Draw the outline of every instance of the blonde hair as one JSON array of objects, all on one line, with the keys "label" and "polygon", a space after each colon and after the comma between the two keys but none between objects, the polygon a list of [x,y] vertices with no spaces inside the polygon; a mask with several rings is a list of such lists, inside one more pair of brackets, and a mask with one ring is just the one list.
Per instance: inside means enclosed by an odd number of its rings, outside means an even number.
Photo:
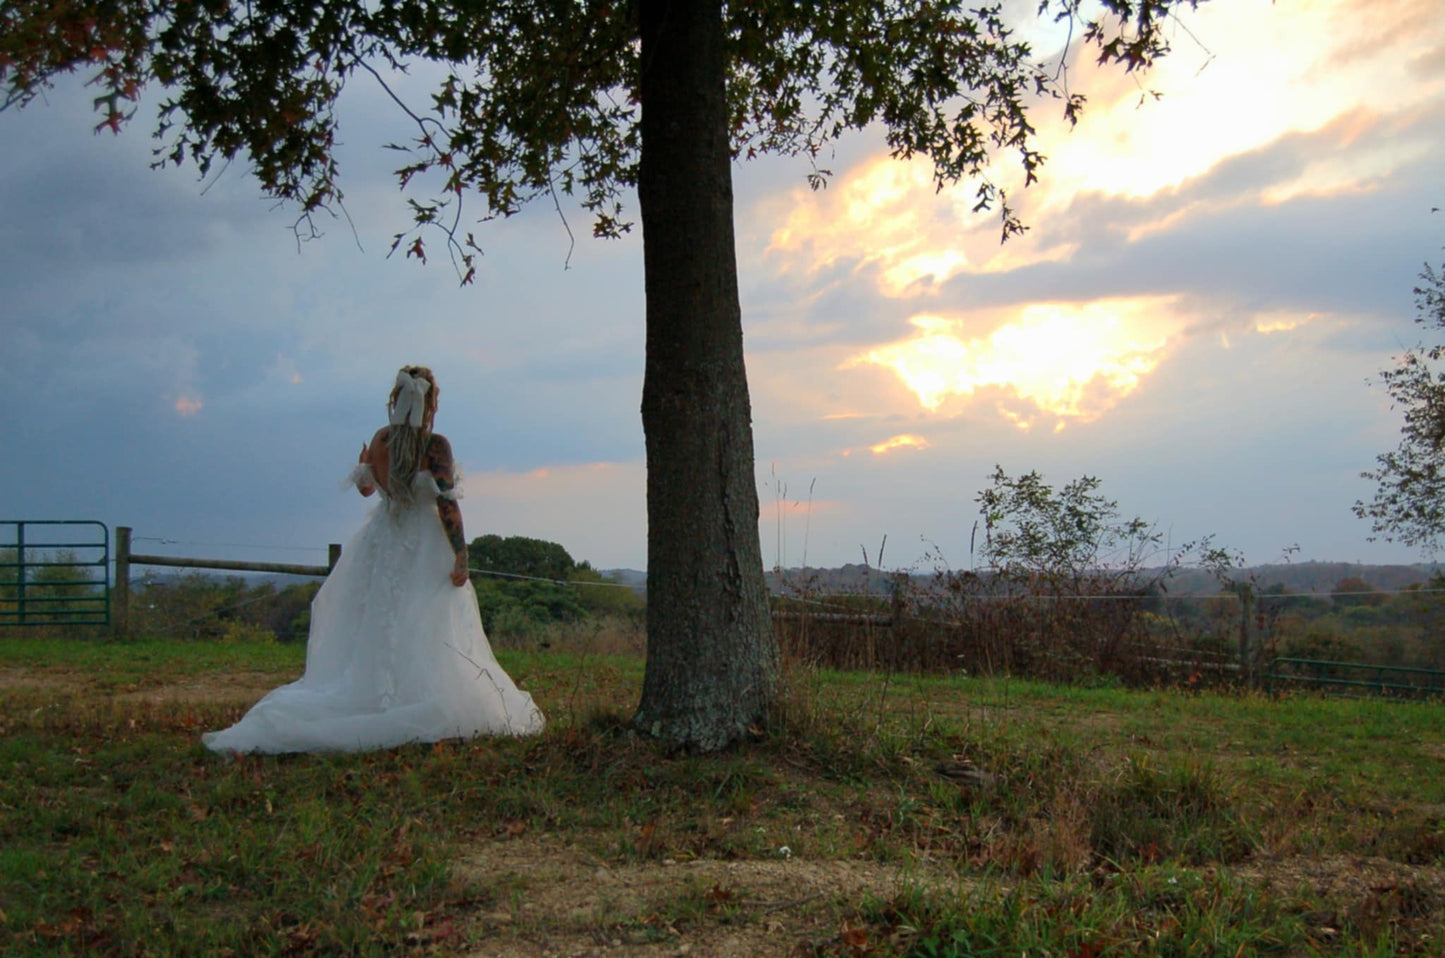
[{"label": "blonde hair", "polygon": [[[387,447],[389,459],[388,489],[392,503],[399,505],[411,502],[412,484],[431,436],[439,391],[432,370],[423,366],[406,366],[400,371],[416,378],[425,380],[430,387],[426,393],[422,426],[418,428],[406,423],[390,425],[387,437]],[[394,408],[402,387],[395,385],[388,399],[388,413]]]}]

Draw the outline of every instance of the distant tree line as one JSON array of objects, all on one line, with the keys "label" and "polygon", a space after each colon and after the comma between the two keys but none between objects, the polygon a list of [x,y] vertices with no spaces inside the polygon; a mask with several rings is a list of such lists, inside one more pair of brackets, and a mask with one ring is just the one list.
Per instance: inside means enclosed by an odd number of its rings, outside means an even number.
[{"label": "distant tree line", "polygon": [[[646,601],[637,591],[612,581],[585,562],[576,562],[561,544],[531,537],[482,535],[470,543],[471,567],[487,572],[472,578],[485,628],[491,636],[515,644],[543,644],[561,628],[604,627],[642,632]],[[195,640],[305,641],[309,631],[311,603],[321,585],[319,581],[290,582],[200,573],[159,575],[148,572],[132,584],[131,617],[135,633]],[[25,582],[27,594],[93,602],[102,595],[97,569],[84,566],[64,552],[45,555],[45,564],[26,569]],[[0,611],[15,608],[19,597],[20,572],[14,549],[0,549]]]},{"label": "distant tree line", "polygon": [[606,619],[641,629],[647,605],[641,594],[603,576],[586,561],[576,562],[561,544],[523,536],[502,537],[488,534],[473,539],[469,546],[471,567],[491,573],[473,577],[484,626],[490,636],[542,641],[543,633],[558,626]]}]

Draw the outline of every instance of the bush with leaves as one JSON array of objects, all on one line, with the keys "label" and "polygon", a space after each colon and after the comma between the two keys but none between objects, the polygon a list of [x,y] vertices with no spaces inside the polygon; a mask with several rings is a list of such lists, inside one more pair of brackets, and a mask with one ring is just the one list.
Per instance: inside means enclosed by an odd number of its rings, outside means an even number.
[{"label": "bush with leaves", "polygon": [[[1162,536],[1144,519],[1123,515],[1116,501],[1102,494],[1100,479],[1088,475],[1055,488],[1035,470],[1015,477],[996,466],[988,486],[977,497],[982,535],[976,571],[954,572],[936,555],[932,584],[916,590],[908,579],[903,599],[895,604],[895,646],[912,649],[920,667],[948,667],[987,672],[1006,671],[1065,681],[1109,674],[1138,682],[1160,681],[1192,670],[1195,659],[1213,657],[1183,635],[1163,598],[1170,575],[1184,563],[1212,553],[1208,539],[1166,554]],[[951,636],[945,644],[935,640],[941,634]]]},{"label": "bush with leaves", "polygon": [[521,536],[503,537],[492,534],[477,537],[468,545],[472,567],[486,574],[474,579],[485,630],[491,635],[530,641],[541,634],[548,625],[573,624],[599,617],[613,617],[636,625],[641,623],[645,614],[645,601],[631,589],[619,588],[585,562],[577,563],[562,545],[550,541]]},{"label": "bush with leaves", "polygon": [[[1385,386],[1394,407],[1402,409],[1404,416],[1399,447],[1377,457],[1375,469],[1363,472],[1362,476],[1376,483],[1375,497],[1369,502],[1357,501],[1353,508],[1356,515],[1371,520],[1373,535],[1419,548],[1434,554],[1445,534],[1445,361],[1445,342],[1428,345],[1422,340],[1402,354],[1394,367],[1380,372],[1380,382]],[[1414,289],[1417,310],[1414,322],[1431,336],[1445,334],[1445,266],[1438,272],[1426,264],[1421,275],[1422,284]]]},{"label": "bush with leaves", "polygon": [[148,577],[141,581],[132,598],[132,621],[137,634],[196,639],[234,639],[239,636],[261,636],[287,641],[305,641],[309,630],[310,603],[321,586],[319,582],[292,583],[279,587],[271,580],[254,582],[240,576],[218,577],[197,572],[175,577]]}]

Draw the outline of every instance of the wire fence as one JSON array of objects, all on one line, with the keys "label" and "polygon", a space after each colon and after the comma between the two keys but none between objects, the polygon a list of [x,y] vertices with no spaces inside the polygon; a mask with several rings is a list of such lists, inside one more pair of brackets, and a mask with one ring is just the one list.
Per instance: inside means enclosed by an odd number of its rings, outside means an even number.
[{"label": "wire fence", "polygon": [[890,590],[826,591],[792,587],[773,601],[786,615],[775,618],[785,653],[793,659],[833,668],[937,672],[1002,673],[1069,682],[1119,682],[1130,685],[1261,685],[1271,662],[1283,658],[1430,671],[1445,669],[1445,590],[1433,580],[1395,589],[1344,588],[1294,591],[1233,582],[1210,594],[1175,594],[1122,580],[1077,582],[1072,590],[1055,581],[1047,592],[999,577],[948,575],[894,577]]},{"label": "wire fence", "polygon": [[[1259,684],[1276,658],[1402,669],[1445,670],[1445,589],[1435,580],[1392,589],[1353,588],[1295,591],[1238,586],[1209,594],[1174,594],[1162,589],[1125,588],[1117,581],[1080,581],[1072,590],[1028,588],[971,574],[922,576],[872,570],[873,579],[854,589],[824,589],[809,581],[773,574],[772,612],[783,653],[791,661],[836,668],[933,672],[1003,673],[1066,681],[1119,681],[1128,684]],[[113,633],[217,639],[269,636],[282,640],[304,640],[309,626],[309,606],[321,579],[339,558],[340,549],[196,541],[156,536],[131,537],[128,527],[116,528]],[[150,543],[170,549],[245,548],[327,554],[328,564],[249,562],[135,552],[133,543]],[[627,582],[570,580],[475,566],[474,577],[537,586],[530,599],[555,595],[545,591],[636,592]],[[310,582],[203,575],[212,570],[307,576]],[[152,567],[185,568],[187,575],[157,575]],[[0,614],[7,599],[0,581]]]}]

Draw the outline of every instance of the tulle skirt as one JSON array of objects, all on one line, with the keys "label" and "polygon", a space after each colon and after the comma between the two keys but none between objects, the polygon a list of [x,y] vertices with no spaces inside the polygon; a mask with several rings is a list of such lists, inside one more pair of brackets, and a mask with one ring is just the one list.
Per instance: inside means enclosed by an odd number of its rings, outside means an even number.
[{"label": "tulle skirt", "polygon": [[359,751],[484,734],[524,735],[540,731],[545,721],[529,694],[519,689],[496,662],[482,627],[475,590],[452,585],[448,577],[455,559],[431,499],[420,489],[416,504],[395,509],[384,499],[371,512],[313,601],[304,676],[267,694],[235,726],[201,736],[207,747],[219,752],[300,752]]}]

